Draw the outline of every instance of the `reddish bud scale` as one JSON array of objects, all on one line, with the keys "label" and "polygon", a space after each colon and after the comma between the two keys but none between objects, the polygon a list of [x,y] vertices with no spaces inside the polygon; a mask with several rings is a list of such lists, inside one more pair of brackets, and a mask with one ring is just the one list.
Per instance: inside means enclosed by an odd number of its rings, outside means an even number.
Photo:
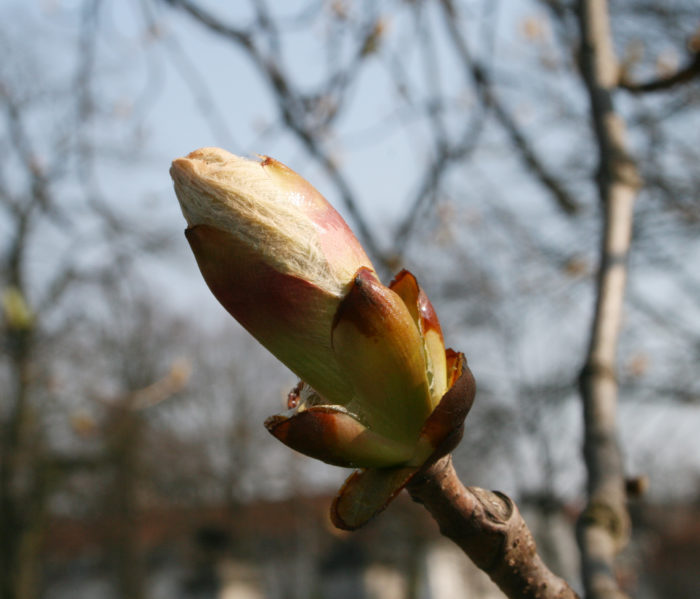
[{"label": "reddish bud scale", "polygon": [[[378,324],[389,316],[388,311],[392,308],[383,299],[382,295],[373,292],[380,284],[372,271],[367,268],[360,268],[355,275],[352,287],[339,307],[333,319],[333,330],[340,321],[346,321],[353,324],[358,330],[363,335],[368,339],[376,339],[382,331]],[[373,314],[374,318],[367,318],[367,314]]]},{"label": "reddish bud scale", "polygon": [[427,295],[418,284],[416,278],[410,271],[403,268],[394,278],[390,284],[390,288],[398,293],[412,312],[416,320],[420,317],[424,334],[430,331],[434,331],[438,333],[443,340],[443,333],[435,310]]},{"label": "reddish bud scale", "polygon": [[420,288],[418,303],[419,312],[422,320],[424,334],[430,331],[434,331],[439,334],[441,340],[444,340],[442,330],[436,313],[432,304],[429,300],[427,294]]},{"label": "reddish bud scale", "polygon": [[338,407],[326,405],[317,405],[297,412],[292,415],[282,414],[268,418],[264,426],[279,440],[303,454],[319,459],[330,464],[346,467],[384,467],[403,462],[410,458],[413,450],[412,446],[402,444],[382,436],[368,428],[348,412]]},{"label": "reddish bud scale", "polygon": [[388,437],[406,442],[415,442],[422,423],[432,409],[431,396],[421,336],[408,308],[398,294],[381,284],[374,272],[361,267],[356,273],[353,284],[339,306],[333,323],[332,342],[334,353],[356,391],[358,401],[350,406],[358,410],[358,415],[366,419],[370,426]]},{"label": "reddish bud scale", "polygon": [[325,462],[336,465],[348,467],[348,460],[334,451],[338,435],[336,418],[334,410],[317,408],[313,411],[305,411],[297,414],[294,421],[283,415],[271,416],[265,423],[266,427],[278,440],[304,454],[314,456],[323,455]]}]

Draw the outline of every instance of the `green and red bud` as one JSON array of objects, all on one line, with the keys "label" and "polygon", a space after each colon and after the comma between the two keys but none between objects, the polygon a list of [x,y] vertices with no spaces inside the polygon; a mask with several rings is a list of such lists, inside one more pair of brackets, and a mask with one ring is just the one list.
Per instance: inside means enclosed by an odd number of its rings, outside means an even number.
[{"label": "green and red bud", "polygon": [[[368,257],[343,219],[313,186],[285,165],[265,156],[261,162],[244,159],[216,148],[204,148],[174,161],[171,170],[177,196],[188,224],[186,235],[206,283],[220,302],[245,328],[303,381],[289,396],[289,411],[267,419],[267,429],[285,444],[305,454],[336,465],[371,469],[350,478],[334,508],[334,521],[343,528],[354,528],[383,507],[427,461],[450,450],[456,434],[461,437],[461,427],[474,395],[474,383],[463,356],[445,349],[442,332],[435,311],[413,275],[403,270],[388,288],[382,285]],[[352,505],[355,496],[367,506],[358,512]]]}]

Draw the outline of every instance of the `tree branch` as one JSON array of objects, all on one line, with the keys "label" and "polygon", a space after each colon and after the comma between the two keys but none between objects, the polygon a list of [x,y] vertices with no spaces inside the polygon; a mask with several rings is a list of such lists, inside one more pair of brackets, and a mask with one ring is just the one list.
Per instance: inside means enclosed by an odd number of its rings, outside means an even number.
[{"label": "tree branch", "polygon": [[556,203],[565,213],[570,214],[576,213],[579,207],[577,203],[539,157],[527,138],[520,129],[512,115],[494,92],[489,76],[485,68],[471,57],[466,41],[458,26],[456,10],[452,0],[442,0],[442,5],[444,10],[446,27],[461,59],[468,71],[483,104],[491,108],[498,121],[505,131],[514,147],[518,150],[520,157],[526,168],[530,171],[543,187],[549,191]]},{"label": "tree branch", "polygon": [[551,572],[543,562],[537,552],[535,541],[514,502],[503,494],[474,487],[464,487],[459,480],[448,455],[414,478],[407,487],[414,501],[423,504],[437,522],[443,535],[455,542],[480,569],[484,570],[507,596],[514,599],[574,599],[578,597],[566,582]]},{"label": "tree branch", "polygon": [[[267,56],[257,47],[251,32],[224,24],[214,15],[188,0],[164,0],[167,4],[185,11],[196,21],[211,31],[238,45],[246,51],[259,70],[265,77],[274,95],[282,119],[289,130],[295,134],[307,150],[322,166],[340,193],[340,198],[354,222],[356,232],[371,256],[385,265],[386,257],[370,228],[357,203],[352,188],[323,147],[314,128],[306,122],[307,109],[304,96],[294,89],[283,71],[279,57],[273,53]],[[269,26],[265,32],[270,35],[272,30]]]},{"label": "tree branch", "polygon": [[695,77],[700,76],[700,50],[698,50],[692,56],[690,61],[685,66],[669,76],[654,79],[641,83],[630,82],[624,72],[619,83],[619,87],[635,94],[655,92],[668,90],[677,85],[691,81]]},{"label": "tree branch", "polygon": [[584,415],[584,454],[588,477],[588,502],[578,522],[578,539],[581,550],[583,580],[587,599],[619,599],[626,596],[619,590],[615,573],[615,555],[627,542],[630,526],[626,503],[625,484],[621,452],[617,440],[616,418],[618,395],[616,372],[616,356],[626,283],[627,259],[631,240],[634,200],[641,184],[635,163],[626,148],[625,124],[614,108],[612,93],[617,84],[617,62],[611,38],[607,0],[579,0],[578,13],[581,38],[581,72],[589,96],[593,127],[599,155],[598,191],[603,211],[603,227],[597,285],[597,297],[588,351],[580,377],[580,389]]}]

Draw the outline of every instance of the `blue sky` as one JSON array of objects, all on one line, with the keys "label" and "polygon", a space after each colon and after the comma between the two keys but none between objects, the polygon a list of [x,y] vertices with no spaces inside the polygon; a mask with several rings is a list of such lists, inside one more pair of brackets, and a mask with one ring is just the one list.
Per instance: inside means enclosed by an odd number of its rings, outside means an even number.
[{"label": "blue sky", "polygon": [[[89,131],[93,140],[103,139],[108,154],[98,163],[98,184],[117,212],[160,230],[171,231],[175,248],[167,261],[134,255],[150,285],[182,311],[195,305],[199,319],[204,314],[216,326],[222,311],[203,285],[182,235],[184,225],[168,174],[170,160],[202,146],[217,145],[246,156],[266,152],[301,172],[347,215],[331,182],[291,135],[275,124],[278,118],[269,90],[246,56],[227,41],[217,40],[179,12],[136,0],[106,3],[101,16],[93,94],[102,115]],[[450,324],[449,341],[470,352],[470,362],[496,392],[508,396],[516,385],[561,368],[573,380],[586,340],[586,326],[591,304],[591,282],[558,278],[550,283],[524,275],[528,255],[515,255],[509,232],[494,225],[493,215],[504,208],[517,212],[524,230],[567,255],[590,258],[595,251],[596,231],[591,189],[586,192],[588,216],[573,224],[558,217],[549,200],[524,174],[496,131],[490,130],[471,165],[450,175],[450,192],[441,201],[447,236],[465,251],[462,256],[450,245],[414,250],[414,267],[428,284],[440,285],[447,268],[455,278],[471,276],[467,260],[478,258],[478,267],[499,272],[498,281],[523,322],[501,322],[503,329],[516,324],[532,331],[547,331],[516,342],[514,362],[519,374],[511,380],[509,357],[503,355],[502,342],[491,329],[476,331],[463,328],[463,302],[444,302],[442,321]],[[326,142],[357,192],[361,209],[381,243],[387,244],[390,232],[406,208],[422,168],[434,152],[425,119],[416,118],[408,105],[397,111],[397,92],[387,81],[385,63],[371,56],[363,73],[352,88],[343,117]],[[505,96],[515,98],[518,120],[524,125],[536,123],[539,144],[557,159],[564,149],[581,142],[582,131],[548,127],[549,115],[541,113],[538,98],[558,97],[562,116],[580,109],[580,90],[541,76],[518,72],[518,62],[536,59],[538,50],[522,36],[522,20],[539,14],[532,3],[501,2],[494,54],[509,57],[513,66],[503,72]],[[13,23],[4,39],[14,55],[70,94],[71,77],[78,59],[76,10],[83,2],[63,0],[22,1],[0,0],[0,20]],[[623,435],[636,449],[629,454],[633,469],[643,468],[650,451],[645,435],[667,438],[679,429],[686,440],[700,423],[697,409],[649,406],[623,408]],[[410,82],[419,93],[427,80],[443,87],[457,110],[470,111],[475,101],[461,86],[450,60],[440,61],[439,73],[428,73],[401,32],[411,24],[391,19],[386,25],[389,43],[406,50]],[[286,65],[303,85],[313,86],[326,70],[319,47],[329,32],[320,26],[288,36],[285,48]],[[38,278],[52,269],[54,242],[67,249],[80,235],[89,240],[91,224],[79,220],[71,242],[50,229],[35,255]],[[577,409],[573,403],[561,426],[551,434],[578,435]],[[579,485],[581,471],[577,446],[569,444],[566,459],[575,464],[573,485]],[[240,4],[227,4],[230,22],[246,22],[250,17]],[[674,451],[700,468],[680,443]],[[96,245],[94,255],[85,250],[84,260],[104,259]],[[542,286],[541,298],[522,290]],[[19,76],[32,70],[4,68]],[[294,3],[285,3],[285,10],[295,15]],[[153,16],[157,28],[150,32],[147,25]],[[136,160],[119,161],[117,153]],[[459,120],[446,120],[449,130]]]}]

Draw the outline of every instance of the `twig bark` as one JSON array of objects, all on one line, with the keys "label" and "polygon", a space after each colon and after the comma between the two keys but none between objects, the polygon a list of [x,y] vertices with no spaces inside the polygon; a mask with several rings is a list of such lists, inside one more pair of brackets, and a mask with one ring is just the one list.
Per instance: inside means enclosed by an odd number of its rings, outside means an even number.
[{"label": "twig bark", "polygon": [[640,179],[634,161],[627,151],[624,122],[614,109],[612,93],[617,84],[618,67],[611,37],[607,2],[603,0],[580,0],[578,10],[581,38],[581,72],[589,96],[593,127],[599,155],[598,190],[603,212],[603,227],[597,285],[597,298],[587,355],[580,377],[580,389],[584,415],[584,454],[588,477],[588,503],[580,518],[577,530],[582,562],[582,575],[587,599],[619,599],[625,596],[619,589],[615,573],[615,556],[626,543],[630,527],[626,499],[622,456],[617,440],[616,418],[618,395],[616,372],[616,357],[627,275],[627,260],[631,239],[634,201],[640,185]]},{"label": "twig bark", "polygon": [[464,487],[459,480],[449,455],[439,460],[424,472],[416,476],[406,487],[414,500],[423,504],[437,522],[443,535],[455,542],[480,569],[484,570],[507,596],[514,599],[574,599],[578,597],[566,582],[551,572],[537,553],[535,541],[514,502],[503,494],[474,487]]}]

